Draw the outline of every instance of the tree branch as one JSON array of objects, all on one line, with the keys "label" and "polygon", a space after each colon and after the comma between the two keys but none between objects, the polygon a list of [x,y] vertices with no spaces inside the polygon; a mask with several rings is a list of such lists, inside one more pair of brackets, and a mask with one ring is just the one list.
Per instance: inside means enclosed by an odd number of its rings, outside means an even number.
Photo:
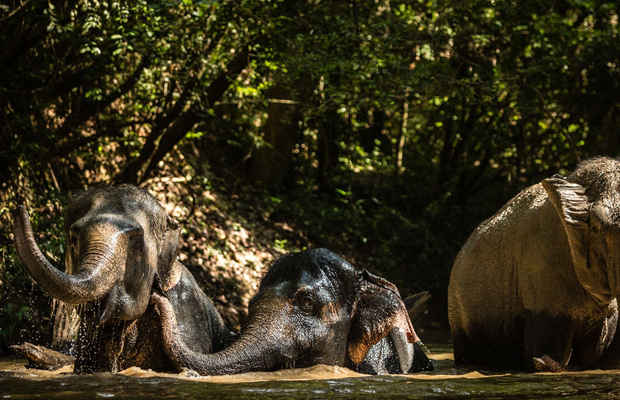
[{"label": "tree branch", "polygon": [[150,65],[151,61],[149,57],[144,56],[134,71],[118,89],[109,94],[100,101],[90,103],[79,112],[76,114],[70,114],[63,125],[59,128],[57,130],[54,136],[57,137],[62,137],[68,135],[73,129],[82,125],[98,113],[98,111],[112,104],[112,103],[123,95],[127,93],[134,87],[143,71],[146,68]]},{"label": "tree branch", "polygon": [[[195,103],[186,108],[186,102],[179,99],[171,111],[166,115],[149,136],[138,158],[129,162],[123,171],[114,180],[119,183],[126,183],[141,184],[156,169],[158,164],[191,129],[200,120]],[[237,76],[248,64],[249,46],[245,45],[222,72],[215,78],[207,90],[206,106],[210,107],[221,98],[230,85],[230,79]],[[190,87],[184,91],[184,95],[188,98],[191,92]],[[196,85],[197,81],[191,84]]]}]

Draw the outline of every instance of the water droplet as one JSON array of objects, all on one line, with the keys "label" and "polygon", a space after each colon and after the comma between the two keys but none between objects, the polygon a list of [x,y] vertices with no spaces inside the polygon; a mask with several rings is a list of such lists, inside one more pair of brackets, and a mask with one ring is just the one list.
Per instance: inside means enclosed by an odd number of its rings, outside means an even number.
[{"label": "water droplet", "polygon": [[417,342],[417,343],[422,349],[427,354],[431,354],[431,352],[429,348],[421,341]]}]

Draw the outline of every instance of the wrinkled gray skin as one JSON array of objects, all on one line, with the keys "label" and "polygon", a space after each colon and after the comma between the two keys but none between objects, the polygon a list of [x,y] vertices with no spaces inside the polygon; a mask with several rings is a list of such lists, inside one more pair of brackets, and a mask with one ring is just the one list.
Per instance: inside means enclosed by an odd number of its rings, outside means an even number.
[{"label": "wrinkled gray skin", "polygon": [[275,262],[262,281],[258,293],[250,302],[248,317],[237,340],[229,347],[217,354],[203,354],[190,350],[178,337],[176,322],[165,297],[154,294],[153,299],[161,314],[164,334],[164,346],[170,357],[179,368],[188,368],[205,375],[229,374],[254,371],[267,371],[295,367],[300,368],[320,364],[344,366],[366,373],[398,373],[433,369],[432,365],[422,350],[397,289],[389,282],[365,271],[357,271],[347,262],[331,251],[323,248],[285,255]]},{"label": "wrinkled gray skin", "polygon": [[[620,292],[620,161],[601,157],[582,162],[568,178],[557,175],[524,190],[493,216],[478,227],[465,244],[455,261],[450,280],[448,296],[449,315],[456,363],[514,369],[546,369],[540,358],[546,354],[560,365],[582,368],[611,368],[619,366],[620,351],[609,347],[618,348],[618,338],[614,339],[618,317],[616,298]],[[534,365],[533,357],[539,358]]]},{"label": "wrinkled gray skin", "polygon": [[143,190],[132,186],[123,185],[90,190],[73,199],[65,214],[66,260],[66,273],[54,267],[41,252],[35,243],[26,208],[20,207],[14,211],[14,231],[16,248],[22,263],[34,280],[53,297],[69,304],[80,305],[81,322],[78,335],[74,373],[85,373],[115,370],[135,366],[162,371],[174,370],[174,366],[163,351],[159,315],[149,303],[152,286],[156,286],[166,293],[179,326],[179,338],[194,350],[207,353],[220,350],[231,341],[230,334],[210,299],[203,292],[187,269],[176,260],[179,244],[179,226],[165,211],[155,198]]}]

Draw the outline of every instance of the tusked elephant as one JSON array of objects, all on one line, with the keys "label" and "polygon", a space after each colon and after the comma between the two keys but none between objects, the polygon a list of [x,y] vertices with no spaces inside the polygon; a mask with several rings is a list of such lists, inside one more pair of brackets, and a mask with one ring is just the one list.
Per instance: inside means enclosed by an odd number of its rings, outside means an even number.
[{"label": "tusked elephant", "polygon": [[51,296],[68,304],[79,305],[80,323],[76,345],[74,373],[90,373],[98,371],[112,371],[132,366],[170,372],[175,367],[165,353],[162,346],[160,317],[149,301],[153,286],[165,292],[179,326],[179,339],[194,351],[208,353],[222,349],[231,342],[231,334],[211,301],[200,288],[190,273],[177,259],[179,244],[179,225],[167,213],[154,197],[144,190],[128,185],[91,189],[74,198],[66,210],[64,227],[67,249],[65,261],[66,273],[54,267],[42,253],[35,242],[27,211],[23,206],[14,210],[14,231],[16,248],[21,262],[35,281]]},{"label": "tusked elephant", "polygon": [[620,350],[612,350],[611,346],[618,348],[618,337],[614,340],[618,318],[617,296],[620,292],[620,161],[602,156],[581,162],[568,178],[556,175],[524,190],[475,230],[456,258],[450,278],[448,294],[448,310],[456,363],[512,369],[544,370],[581,369],[619,366]]},{"label": "tusked elephant", "polygon": [[396,287],[388,281],[364,271],[357,271],[346,261],[331,251],[324,249],[315,249],[286,255],[276,260],[262,280],[258,292],[250,302],[248,316],[238,338],[231,346],[216,354],[205,354],[189,348],[179,339],[178,328],[171,305],[165,296],[154,293],[152,299],[161,314],[163,326],[164,348],[179,369],[188,368],[204,375],[230,374],[254,371],[269,371],[286,368],[298,368],[321,364],[344,366],[366,373],[374,374],[412,372],[434,369],[424,353]]}]

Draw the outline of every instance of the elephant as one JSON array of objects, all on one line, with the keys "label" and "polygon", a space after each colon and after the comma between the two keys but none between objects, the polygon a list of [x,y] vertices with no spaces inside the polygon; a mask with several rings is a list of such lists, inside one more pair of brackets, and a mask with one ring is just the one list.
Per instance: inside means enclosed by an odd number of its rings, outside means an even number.
[{"label": "elephant", "polygon": [[57,269],[43,254],[36,244],[26,208],[21,206],[13,210],[15,244],[19,259],[32,278],[51,296],[68,304],[77,305],[81,319],[76,342],[74,372],[80,374],[102,371],[112,371],[133,366],[160,371],[171,371],[175,366],[165,353],[162,346],[160,317],[149,300],[154,287],[166,295],[179,326],[179,340],[183,340],[191,350],[208,353],[221,350],[231,342],[233,337],[211,300],[204,293],[186,267],[177,260],[179,249],[179,225],[148,191],[129,185],[96,187],[73,198],[65,213],[64,230],[67,248],[65,260],[66,273]]},{"label": "elephant", "polygon": [[618,339],[615,335],[618,321],[618,306],[617,297],[620,293],[620,160],[603,157],[596,157],[581,162],[569,176],[555,175],[523,190],[473,232],[456,257],[451,273],[448,291],[448,313],[456,363],[505,369],[549,371],[598,368],[618,368],[620,355]]},{"label": "elephant", "polygon": [[335,253],[326,249],[312,249],[285,255],[275,261],[261,281],[257,294],[251,299],[247,317],[237,339],[223,351],[213,354],[206,354],[192,350],[179,338],[178,327],[172,307],[165,295],[156,292],[152,293],[152,301],[158,308],[162,322],[164,348],[179,370],[190,369],[204,375],[216,375],[258,371],[271,371],[286,368],[301,368],[321,364],[343,366],[365,373],[375,374],[412,372],[432,370],[433,366],[420,346],[421,342],[416,334],[396,287],[386,280],[365,271],[359,271]]}]

